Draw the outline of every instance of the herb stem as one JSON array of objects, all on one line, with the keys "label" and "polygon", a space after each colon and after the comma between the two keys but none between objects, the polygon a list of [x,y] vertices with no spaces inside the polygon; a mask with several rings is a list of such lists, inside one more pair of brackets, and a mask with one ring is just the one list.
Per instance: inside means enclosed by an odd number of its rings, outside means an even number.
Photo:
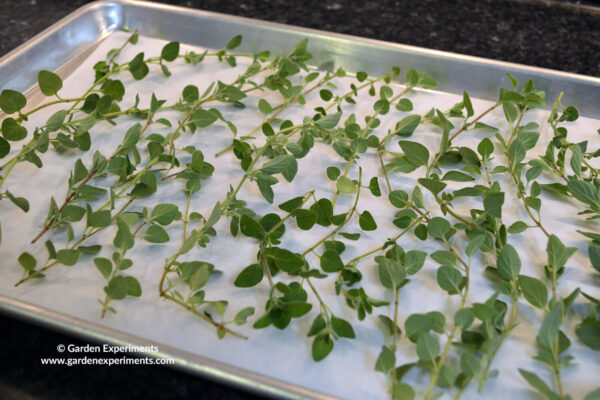
[{"label": "herb stem", "polygon": [[[274,225],[273,226],[267,233],[267,235],[269,235],[278,229],[284,222],[294,215],[290,212],[283,218]],[[305,194],[302,203],[296,208],[302,208],[307,201],[311,199],[311,196],[315,195],[314,194],[315,190],[313,189]]]},{"label": "herb stem", "polygon": [[498,107],[501,103],[502,102],[498,102],[483,112],[477,117],[468,123],[466,123],[457,131],[451,136],[449,140],[451,141],[455,139],[456,137],[478,121],[486,115],[491,112]]},{"label": "herb stem", "polygon": [[[23,278],[18,282],[14,286],[16,287],[29,280],[33,278],[37,277],[44,272],[52,268],[58,264],[58,260],[55,260],[49,264],[47,262],[45,266],[38,270],[33,272],[27,276]],[[79,240],[69,247],[70,251],[74,249],[86,240],[93,236],[99,232],[105,229],[107,227],[99,227],[89,233],[84,233]],[[135,196],[129,199],[117,213],[110,219],[114,222],[119,215],[125,211],[134,200]]]},{"label": "herb stem", "polygon": [[186,207],[183,222],[183,241],[184,243],[187,238],[187,230],[189,222],[189,213],[192,193],[188,191],[188,192],[185,193],[187,194]]},{"label": "herb stem", "polygon": [[[393,238],[389,239],[389,241],[395,242],[401,237],[412,229],[412,228],[423,220],[424,216],[420,216],[420,217],[414,220],[408,227],[403,230]],[[363,259],[384,249],[384,245],[378,247],[356,257],[347,262],[347,264],[353,264]]]},{"label": "herb stem", "polygon": [[339,231],[347,224],[354,214],[356,210],[360,195],[362,178],[362,168],[359,168],[359,180],[357,190],[357,194],[354,203],[352,207],[349,211],[347,216],[343,222],[331,232],[309,248],[302,253],[302,257],[304,257],[319,246],[324,242],[335,235]]},{"label": "herb stem", "polygon": [[517,307],[518,303],[516,298],[513,298],[510,317],[508,325],[504,329],[498,343],[497,344],[492,352],[487,359],[485,368],[482,373],[479,380],[478,388],[478,392],[481,393],[486,381],[494,358],[505,340],[509,335],[513,328],[515,324],[517,315]]},{"label": "herb stem", "polygon": [[260,260],[262,265],[264,269],[265,275],[267,276],[269,284],[272,289],[274,286],[268,263],[265,256],[265,250],[266,242],[262,242],[260,248]]},{"label": "herb stem", "polygon": [[[434,372],[427,390],[422,400],[426,400],[430,397],[434,387],[437,382],[441,368],[446,358],[452,344],[452,341],[458,329],[458,325],[454,323],[443,350],[438,362],[434,364]],[[461,301],[457,311],[462,310],[465,306],[469,291],[470,271],[470,258],[468,264],[463,261],[461,257],[456,257],[460,262],[466,266],[466,280],[465,287],[461,296]]]},{"label": "herb stem", "polygon": [[[271,115],[267,120],[252,130],[246,137],[253,137],[255,133],[259,131],[265,123],[270,123],[274,120],[284,111],[289,107],[289,105],[295,102],[300,98],[309,94],[335,77],[332,74],[331,76],[327,76],[322,79],[316,84],[301,94],[285,101],[272,109],[272,112],[276,110],[275,114]],[[221,155],[225,153],[233,148],[233,141],[232,143],[219,151],[215,153],[215,157],[219,157]]]},{"label": "herb stem", "polygon": [[[119,255],[119,257],[107,282],[110,283],[111,280],[115,278],[120,268],[125,252],[125,250],[122,250]],[[103,319],[105,315],[109,303],[111,299],[108,295],[105,295],[105,298],[103,303],[102,306],[101,318]],[[144,225],[140,224],[140,227]]]}]

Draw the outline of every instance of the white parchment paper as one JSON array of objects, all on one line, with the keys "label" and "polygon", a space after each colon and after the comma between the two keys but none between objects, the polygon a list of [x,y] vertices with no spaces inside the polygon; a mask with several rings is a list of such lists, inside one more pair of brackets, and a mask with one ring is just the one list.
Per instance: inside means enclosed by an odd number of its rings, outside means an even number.
[{"label": "white parchment paper", "polygon": [[[118,313],[101,319],[98,299],[103,299],[105,280],[93,265],[93,257],[83,256],[75,267],[58,266],[49,271],[45,279],[13,287],[23,274],[16,258],[26,250],[37,257],[38,265],[45,261],[44,239],[32,246],[29,242],[39,230],[47,213],[50,195],[62,203],[69,173],[79,156],[88,166],[95,149],[109,155],[135,120],[120,117],[118,127],[101,122],[92,129],[92,149],[85,153],[58,154],[52,150],[43,155],[44,168],[40,170],[28,163],[18,164],[5,185],[13,194],[28,198],[32,207],[27,215],[7,201],[0,202],[2,228],[0,293],[11,297],[151,340],[345,399],[387,399],[385,376],[372,368],[385,338],[377,326],[377,314],[391,315],[391,307],[379,308],[362,323],[333,291],[334,276],[323,280],[313,280],[334,312],[352,322],[357,336],[355,340],[338,339],[331,355],[317,364],[310,358],[310,343],[305,334],[318,310],[317,300],[308,292],[314,308],[308,316],[294,321],[284,332],[274,328],[254,330],[248,325],[239,329],[249,340],[230,337],[218,341],[214,329],[178,306],[158,298],[158,284],[164,260],[179,247],[181,239],[180,223],[168,228],[173,244],[153,245],[140,240],[129,253],[135,264],[127,273],[138,277],[143,289],[142,297],[112,302]],[[218,236],[204,249],[196,248],[186,255],[186,260],[204,260],[212,263],[225,274],[207,285],[207,299],[230,299],[228,318],[243,307],[254,306],[260,316],[269,290],[265,281],[252,289],[238,289],[231,284],[241,269],[253,262],[258,247],[254,240],[230,235],[225,217],[217,225]],[[519,306],[518,325],[499,352],[493,366],[500,371],[498,378],[490,379],[481,398],[537,398],[519,374],[517,367],[535,371],[550,382],[549,372],[531,358],[536,355],[535,336],[543,316],[523,301]],[[166,79],[153,64],[150,75],[139,83],[126,72],[120,76],[128,90],[120,106],[129,108],[138,92],[142,107],[148,107],[151,93],[174,104],[185,85],[196,84],[201,91],[213,81],[231,82],[246,68],[244,62],[234,69],[211,58],[196,67],[177,62],[168,65],[174,75]],[[576,287],[599,297],[598,279],[589,265],[586,241],[574,231],[598,229],[577,215],[577,204],[559,201],[543,194],[543,221],[550,231],[558,234],[565,244],[581,249],[569,261],[558,291],[564,296]],[[185,133],[177,143],[178,148],[191,144],[200,148],[216,169],[213,177],[203,182],[203,189],[193,197],[192,210],[208,215],[215,202],[224,198],[231,183],[235,186],[241,176],[240,164],[231,153],[215,159],[214,153],[230,143],[233,135],[225,125],[218,123],[193,135]],[[282,181],[275,187],[274,206],[315,188],[317,197],[333,198],[335,183],[328,180],[325,173],[327,166],[345,167],[344,161],[327,146],[319,145],[299,162],[299,173],[292,184]],[[458,303],[457,295],[451,299],[436,285],[436,265],[428,258],[425,266],[400,293],[400,326],[411,313],[443,310],[449,325]],[[346,241],[345,261],[377,246],[399,231],[391,222],[396,210],[387,202],[382,180],[383,197],[378,199],[364,189],[358,209],[371,211],[380,229],[363,234],[359,243]],[[573,339],[570,351],[578,364],[563,371],[565,390],[577,400],[600,384],[600,356]],[[546,240],[542,233],[534,229],[508,238],[521,254],[522,273],[543,278]],[[92,66],[112,48],[119,47],[128,37],[123,33],[112,34],[65,82],[62,97],[80,96],[93,82]],[[254,92],[245,102],[249,108],[243,111],[222,105],[215,106],[237,125],[240,135],[246,134],[263,121],[256,106],[261,95],[275,106],[283,101],[275,94]],[[432,91],[419,91],[408,95],[415,105],[414,113],[425,114],[432,106],[444,110],[461,100],[460,96]],[[281,246],[300,253],[333,228],[314,227],[310,232],[299,231],[292,222]],[[493,261],[476,256],[472,270],[470,302],[482,302],[494,292],[490,284],[482,275],[483,267]],[[160,185],[157,195],[134,203],[133,211],[162,202],[185,204],[181,181]],[[364,276],[363,286],[371,297],[392,301],[390,295],[379,288],[374,261],[370,258],[359,264]],[[519,219],[530,222],[517,200],[512,182],[505,181],[506,200],[503,217],[507,225]],[[148,56],[158,55],[165,42],[142,37],[136,46],[127,46],[119,59],[125,62],[142,50]],[[238,196],[257,212],[268,213],[274,209],[263,199],[254,183],[248,182]],[[579,140],[597,141],[598,120],[581,118],[568,129]],[[290,106],[282,116],[298,123],[323,101],[313,92],[305,106]],[[432,153],[438,150],[440,134],[435,126],[420,126],[412,138],[427,145]],[[421,242],[410,233],[399,241],[405,249],[420,249],[430,253],[441,248],[433,241]],[[411,192],[422,170],[407,175],[391,174],[392,187]],[[528,112],[525,120],[540,123],[542,145],[552,136],[545,111]],[[114,232],[112,227],[84,244],[104,244],[100,257],[110,257]],[[378,160],[370,153],[359,160],[365,180],[378,175]],[[392,109],[375,132],[380,137],[406,114]],[[415,346],[403,340],[398,353],[398,365],[416,360]],[[369,98],[358,106],[344,105],[345,115],[354,112],[360,120],[373,112]],[[490,133],[472,132],[462,134],[454,144],[473,146]],[[429,384],[429,376],[412,371],[405,379],[422,390]],[[26,124],[30,129],[43,123],[58,107],[37,114]],[[504,119],[500,112],[489,114],[483,121],[507,131]],[[334,213],[341,213],[350,208],[354,197],[342,194]],[[60,230],[47,235],[60,248],[67,234]],[[336,79],[337,93],[345,93],[353,79]],[[487,101],[472,99],[477,114],[491,105]],[[456,200],[456,204],[465,216],[471,204],[468,200]],[[174,123],[183,116],[171,110],[162,114]],[[469,399],[478,397],[474,383],[462,398]],[[348,232],[359,232],[357,218],[344,229]],[[570,318],[567,331],[572,339],[576,319]],[[149,132],[168,133],[169,129],[153,125]],[[432,210],[439,210],[433,199],[425,195]],[[349,177],[358,178],[358,168],[353,168]],[[542,154],[543,145],[528,154]],[[503,163],[503,156],[497,153],[495,162]],[[397,143],[391,143],[392,151],[400,151]],[[94,182],[107,187],[109,180]],[[183,46],[183,51],[201,49]],[[315,256],[308,261],[319,266]]]}]

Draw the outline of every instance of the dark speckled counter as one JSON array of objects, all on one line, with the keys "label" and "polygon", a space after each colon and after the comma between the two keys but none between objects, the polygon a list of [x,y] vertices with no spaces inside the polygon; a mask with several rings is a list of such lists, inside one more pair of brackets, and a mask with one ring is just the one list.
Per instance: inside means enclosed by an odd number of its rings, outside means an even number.
[{"label": "dark speckled counter", "polygon": [[[551,1],[465,0],[392,0],[374,1],[318,0],[289,1],[285,0],[208,0],[204,1],[164,1],[168,3],[389,41],[596,76],[600,76],[600,9],[593,8],[599,1],[589,2],[583,7],[566,2]],[[79,340],[0,315],[0,399],[141,399],[255,399],[259,397],[163,367],[120,366],[50,367],[40,365],[40,357],[56,356],[56,346],[62,343],[85,344]],[[0,0],[0,57],[88,1],[29,0],[25,1]]]}]

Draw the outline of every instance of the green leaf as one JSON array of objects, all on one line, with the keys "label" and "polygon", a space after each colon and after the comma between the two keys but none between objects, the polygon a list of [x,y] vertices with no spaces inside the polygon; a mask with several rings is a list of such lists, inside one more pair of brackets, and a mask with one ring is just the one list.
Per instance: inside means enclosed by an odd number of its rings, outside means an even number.
[{"label": "green leaf", "polygon": [[234,285],[237,287],[247,288],[248,287],[252,287],[258,284],[262,280],[264,273],[264,268],[257,264],[253,264],[245,268],[244,268],[234,281]]},{"label": "green leaf", "polygon": [[517,221],[511,225],[508,229],[508,233],[515,234],[520,233],[524,231],[528,228],[528,226],[525,222],[521,221]]},{"label": "green leaf", "polygon": [[435,322],[435,321],[431,315],[423,314],[411,314],[405,322],[405,329],[407,337],[412,341],[416,343],[419,335],[428,331],[431,330]]},{"label": "green leaf", "polygon": [[169,236],[165,229],[158,225],[151,225],[146,231],[144,235],[144,239],[151,243],[165,243],[169,241]]},{"label": "green leaf", "polygon": [[260,112],[266,115],[271,113],[272,112],[272,108],[270,104],[266,100],[261,98],[258,103],[258,107]]},{"label": "green leaf", "polygon": [[460,293],[463,286],[463,277],[461,273],[456,268],[447,266],[440,266],[437,272],[437,281],[440,287],[451,295]]},{"label": "green leaf", "polygon": [[309,210],[301,209],[296,209],[293,213],[296,219],[297,224],[300,229],[305,230],[310,230],[315,224],[317,220],[317,215],[313,212]]},{"label": "green leaf", "polygon": [[481,249],[486,240],[486,236],[485,234],[481,234],[476,236],[470,241],[465,250],[465,252],[467,256],[472,257],[475,253]]},{"label": "green leaf", "polygon": [[488,159],[490,155],[492,155],[494,151],[494,146],[490,139],[486,138],[484,138],[479,144],[477,148],[478,152],[484,159]]},{"label": "green leaf", "polygon": [[406,157],[414,164],[418,166],[427,166],[430,154],[426,147],[417,142],[407,141],[399,141],[399,144]]},{"label": "green leaf", "polygon": [[518,110],[516,106],[512,103],[508,102],[503,102],[503,110],[507,121],[511,123],[515,121],[518,115]]},{"label": "green leaf", "polygon": [[241,310],[235,315],[234,319],[234,323],[237,325],[241,325],[245,324],[248,318],[253,315],[255,311],[254,307],[246,307]]},{"label": "green leaf", "polygon": [[242,35],[237,35],[230,39],[230,40],[225,47],[226,50],[233,50],[237,48],[241,43],[242,41]]},{"label": "green leaf", "polygon": [[579,177],[581,177],[581,171],[582,159],[583,157],[581,147],[577,145],[576,145],[572,147],[572,156],[570,162],[571,167],[574,173]]},{"label": "green leaf", "polygon": [[449,266],[453,266],[456,265],[457,260],[455,256],[451,252],[447,251],[440,250],[431,254],[430,257],[435,261],[441,265]]},{"label": "green leaf", "polygon": [[376,361],[375,368],[376,371],[382,372],[386,374],[394,368],[396,363],[396,358],[394,352],[386,346],[383,346],[381,351]]},{"label": "green leaf", "polygon": [[359,217],[359,224],[361,228],[365,231],[373,231],[377,229],[377,225],[369,211],[364,211]]},{"label": "green leaf", "polygon": [[19,141],[23,139],[27,136],[27,132],[26,128],[18,124],[15,119],[8,117],[10,118],[5,118],[2,122],[2,134],[6,140],[11,141]]},{"label": "green leaf", "polygon": [[490,192],[485,195],[483,202],[484,208],[488,214],[497,218],[502,218],[502,205],[504,204],[505,194],[502,192]]},{"label": "green leaf", "polygon": [[340,119],[342,114],[343,113],[339,112],[333,114],[329,114],[315,122],[315,126],[316,125],[321,128],[326,129],[331,129],[336,127]]},{"label": "green leaf", "polygon": [[527,301],[535,307],[542,309],[545,307],[547,300],[547,289],[543,282],[536,278],[531,277],[523,275],[518,275],[518,283],[521,290],[523,294]]},{"label": "green leaf", "polygon": [[450,231],[451,227],[448,221],[441,217],[435,217],[429,220],[427,227],[427,231],[429,235],[437,239],[443,240]]},{"label": "green leaf", "polygon": [[583,400],[600,400],[600,387],[599,387],[586,395]]},{"label": "green leaf", "polygon": [[217,115],[216,115],[208,110],[203,109],[199,108],[194,111],[189,121],[194,124],[199,128],[204,128],[209,126],[213,124],[218,119]]},{"label": "green leaf", "polygon": [[280,248],[275,247],[266,255],[275,262],[276,266],[283,271],[288,273],[293,274],[297,273],[300,268],[305,264],[304,259],[300,256],[288,250]]},{"label": "green leaf", "polygon": [[147,65],[144,60],[144,53],[142,52],[136,55],[131,61],[129,65],[129,70],[132,75],[134,79],[139,80],[143,79],[149,72],[149,69]]},{"label": "green leaf", "polygon": [[320,259],[320,266],[323,271],[328,273],[340,271],[343,267],[343,263],[338,253],[332,250],[328,250],[323,253]]},{"label": "green leaf", "polygon": [[351,233],[344,232],[340,232],[339,235],[349,240],[358,240],[360,237],[360,233],[351,234]]},{"label": "green leaf", "polygon": [[49,71],[43,70],[38,73],[38,84],[40,89],[45,96],[52,96],[56,94],[63,86],[63,82],[59,76]]},{"label": "green leaf", "polygon": [[180,43],[178,42],[173,41],[166,44],[162,49],[161,54],[161,58],[166,61],[168,62],[172,62],[173,61],[178,57],[180,48]]},{"label": "green leaf", "polygon": [[[598,192],[596,188],[591,182],[585,181],[570,179],[567,185],[570,193],[578,200],[586,204],[591,205],[596,205],[600,203],[600,198]],[[6,138],[10,141],[12,139]]]},{"label": "green leaf", "polygon": [[[125,88],[123,84],[120,80],[115,80],[107,79],[102,85],[101,89],[102,93],[108,96],[113,100],[117,101],[121,101],[125,93]],[[85,103],[83,108],[85,111]],[[97,103],[94,107],[94,110],[96,107]],[[85,99],[88,100],[89,96]]]},{"label": "green leaf", "polygon": [[291,182],[294,178],[296,174],[298,169],[298,165],[295,157],[291,155],[280,155],[265,163],[261,169],[262,172],[268,175],[272,175],[274,174],[281,173],[288,182]]},{"label": "green leaf", "polygon": [[18,261],[19,263],[23,268],[26,272],[34,271],[37,263],[36,259],[29,253],[28,252],[24,252],[18,257]]},{"label": "green leaf", "polygon": [[261,224],[253,218],[245,214],[240,217],[240,229],[242,233],[246,236],[255,238],[260,240],[264,238],[265,234],[266,234]]},{"label": "green leaf", "polygon": [[318,335],[313,342],[312,349],[312,356],[315,361],[320,361],[324,359],[333,350],[334,344],[329,335],[325,334],[326,335]]},{"label": "green leaf", "polygon": [[392,205],[397,208],[405,208],[408,203],[408,195],[405,191],[401,190],[395,190],[389,193],[389,200]]},{"label": "green leaf", "polygon": [[17,112],[24,108],[27,102],[25,96],[19,92],[8,89],[4,89],[0,95],[0,109],[5,113],[9,115]]},{"label": "green leaf", "polygon": [[327,326],[325,319],[322,314],[319,314],[315,319],[312,324],[307,335],[309,337],[311,337],[317,335],[323,331]]},{"label": "green leaf", "polygon": [[355,338],[355,333],[352,326],[349,322],[345,320],[332,315],[331,320],[331,325],[334,332],[340,337],[351,338],[351,339]]},{"label": "green leaf", "polygon": [[459,182],[467,182],[475,180],[473,177],[462,172],[453,170],[448,172],[443,176],[442,180],[456,181]]},{"label": "green leaf", "polygon": [[137,144],[140,137],[142,126],[138,122],[128,129],[125,135],[123,142],[120,147],[122,149],[127,149]]},{"label": "green leaf", "polygon": [[182,96],[185,101],[191,103],[197,101],[199,98],[199,88],[193,85],[188,85],[183,89],[182,94]]},{"label": "green leaf", "polygon": [[428,333],[422,333],[418,336],[417,345],[417,352],[419,359],[425,362],[433,362],[437,357],[440,351],[440,346],[436,338],[432,335]]},{"label": "green leaf", "polygon": [[60,221],[65,222],[76,222],[82,219],[86,212],[84,208],[70,204],[64,207],[60,215]]},{"label": "green leaf", "polygon": [[435,195],[438,195],[447,185],[447,184],[438,180],[426,178],[419,178],[418,181],[421,185],[427,189]]},{"label": "green leaf", "polygon": [[337,180],[341,173],[340,169],[336,167],[330,166],[332,167],[328,167],[326,171],[328,178],[333,181],[333,180]]},{"label": "green leaf", "polygon": [[426,252],[418,250],[411,250],[406,252],[404,256],[404,266],[408,275],[412,275],[418,272],[423,266],[427,256]]},{"label": "green leaf", "polygon": [[577,250],[575,247],[566,247],[555,234],[551,234],[548,240],[546,249],[548,256],[548,264],[557,271],[563,267],[567,261]]},{"label": "green leaf", "polygon": [[381,190],[379,184],[378,177],[374,177],[370,179],[369,185],[368,187],[371,192],[372,195],[376,197],[380,197],[381,195]]},{"label": "green leaf", "polygon": [[551,400],[560,400],[559,396],[549,388],[547,384],[540,378],[535,373],[519,368],[518,370],[523,377],[530,385],[536,389],[548,399]]},{"label": "green leaf", "polygon": [[417,114],[413,114],[405,117],[397,123],[394,133],[402,137],[408,137],[412,135],[420,123],[421,121],[421,116]]},{"label": "green leaf", "polygon": [[53,132],[57,130],[63,125],[64,121],[65,118],[67,114],[66,110],[60,110],[51,115],[46,123],[48,133],[49,132]]},{"label": "green leaf", "polygon": [[401,112],[409,112],[413,110],[413,103],[408,99],[400,99],[398,103],[396,105],[396,109]]},{"label": "green leaf", "polygon": [[463,91],[463,104],[467,113],[467,118],[472,116],[474,115],[474,111],[472,103],[470,98],[467,92],[465,91]]},{"label": "green leaf", "polygon": [[517,164],[524,160],[526,155],[526,149],[520,140],[516,138],[512,143],[509,149],[508,155],[512,169]]},{"label": "green leaf", "polygon": [[407,384],[400,382],[396,382],[392,387],[392,396],[393,400],[414,400],[415,396],[415,392],[413,388]]},{"label": "green leaf", "polygon": [[375,112],[381,115],[386,115],[389,111],[390,105],[388,100],[382,99],[380,99],[375,102],[373,107]]},{"label": "green leaf", "polygon": [[596,320],[587,320],[578,325],[576,329],[576,334],[579,339],[587,346],[593,350],[600,351],[600,321]]},{"label": "green leaf", "polygon": [[317,224],[324,226],[328,226],[331,224],[330,219],[333,215],[333,206],[330,200],[324,198],[319,200],[314,204],[310,208],[310,210],[317,214]]},{"label": "green leaf", "polygon": [[588,248],[588,252],[589,258],[593,268],[600,272],[600,244],[595,242],[591,242]]},{"label": "green leaf", "polygon": [[304,201],[304,197],[303,196],[299,196],[289,200],[279,205],[279,208],[285,211],[290,213],[296,209],[302,206],[302,205]]},{"label": "green leaf", "polygon": [[122,221],[118,221],[118,229],[113,241],[113,245],[117,248],[123,251],[132,248],[135,244],[133,236],[128,225]]},{"label": "green leaf", "polygon": [[322,100],[327,101],[329,101],[333,96],[332,92],[330,90],[326,89],[321,89],[319,92],[319,94]]},{"label": "green leaf", "polygon": [[155,222],[161,225],[165,226],[170,224],[174,220],[180,218],[181,214],[177,206],[173,204],[163,203],[155,206],[150,215],[150,219]]},{"label": "green leaf", "polygon": [[554,305],[551,309],[549,313],[547,313],[543,321],[537,337],[538,343],[545,349],[553,349],[555,346],[555,342],[559,334],[559,329],[561,321],[562,308],[562,304],[560,302],[558,305]]},{"label": "green leaf", "polygon": [[22,197],[16,197],[11,193],[7,190],[5,194],[13,204],[20,208],[22,211],[27,212],[29,211],[30,207],[28,200]]},{"label": "green leaf", "polygon": [[62,249],[57,252],[57,261],[62,264],[68,266],[72,266],[76,264],[78,260],[79,256],[79,252],[77,250],[69,249]]},{"label": "green leaf", "polygon": [[378,265],[378,269],[379,277],[381,284],[386,288],[390,289],[397,288],[406,278],[407,274],[406,270],[402,264],[395,260],[382,256],[378,256],[374,258]]},{"label": "green leaf", "polygon": [[454,316],[454,320],[457,327],[460,327],[463,332],[469,328],[473,322],[475,317],[472,310],[469,308],[464,308],[457,311]]},{"label": "green leaf", "polygon": [[519,274],[521,266],[521,261],[519,256],[516,250],[510,244],[506,244],[499,253],[497,261],[497,266],[499,273],[509,280],[512,280],[517,278]]},{"label": "green leaf", "polygon": [[337,191],[340,193],[353,193],[356,191],[357,187],[356,183],[355,183],[350,179],[344,176],[340,176],[337,181]]},{"label": "green leaf", "polygon": [[123,299],[127,296],[129,288],[127,279],[123,276],[116,276],[110,280],[108,284],[104,289],[104,290],[108,297],[115,300],[119,300]]},{"label": "green leaf", "polygon": [[108,279],[110,276],[113,268],[112,263],[109,259],[105,258],[98,257],[94,259],[94,263],[99,271],[105,279]]},{"label": "green leaf", "polygon": [[125,276],[125,280],[127,284],[127,295],[135,297],[140,297],[142,293],[142,290],[141,286],[139,282],[135,277],[131,276]]},{"label": "green leaf", "polygon": [[3,158],[10,153],[10,145],[8,141],[5,138],[1,137],[0,138],[0,159]]}]

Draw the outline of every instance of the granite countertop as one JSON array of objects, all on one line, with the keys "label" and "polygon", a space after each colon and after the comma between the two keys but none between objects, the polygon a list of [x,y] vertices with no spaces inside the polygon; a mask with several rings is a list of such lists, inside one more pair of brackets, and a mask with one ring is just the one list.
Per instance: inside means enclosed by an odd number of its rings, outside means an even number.
[{"label": "granite countertop", "polygon": [[[600,1],[588,1],[583,8],[566,1],[516,0],[390,0],[376,1],[318,0],[234,0],[176,1],[167,3],[390,41],[600,77],[600,11],[592,7],[600,5]],[[56,346],[61,343],[86,344],[81,341],[65,335],[0,315],[0,352],[4,361],[0,364],[0,399],[46,399],[167,398],[232,399],[259,399],[259,397],[168,368],[150,366],[74,367],[41,366],[40,357],[56,357]],[[20,2],[0,0],[0,57],[88,1],[29,0]]]}]

